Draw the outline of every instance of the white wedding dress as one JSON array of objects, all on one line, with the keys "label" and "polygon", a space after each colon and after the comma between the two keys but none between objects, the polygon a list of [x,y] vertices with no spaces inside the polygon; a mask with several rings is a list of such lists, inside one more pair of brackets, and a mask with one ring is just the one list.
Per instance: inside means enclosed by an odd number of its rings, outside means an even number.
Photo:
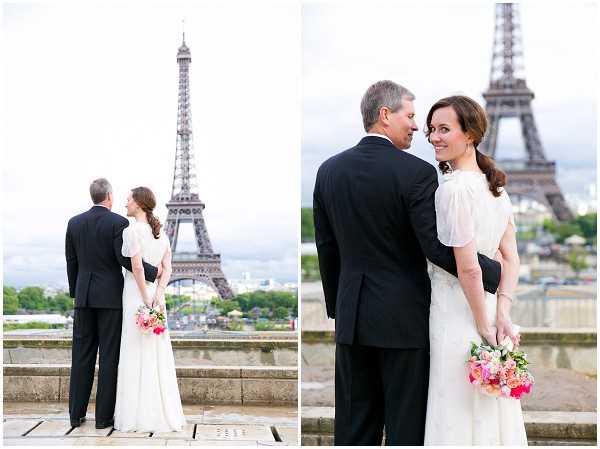
[{"label": "white wedding dress", "polygon": [[[497,398],[484,395],[468,382],[466,361],[469,356],[470,342],[481,342],[469,305],[457,278],[428,262],[432,290],[430,314],[430,374],[426,420],[425,445],[527,445],[527,441],[520,401],[512,398]],[[456,170],[452,173],[444,175],[435,197],[438,235],[440,241],[447,246],[462,247],[475,238],[478,252],[491,258],[495,255],[507,226],[515,226],[509,196],[504,191],[500,197],[494,197],[490,191],[485,175],[476,172]],[[496,295],[486,293],[486,305],[490,322],[495,323],[496,305]]]},{"label": "white wedding dress", "polygon": [[[125,432],[131,431],[146,432],[165,432],[182,430],[185,423],[177,381],[173,353],[168,329],[160,335],[142,333],[136,325],[134,317],[139,306],[144,304],[132,272],[126,271],[123,294],[123,317],[115,411],[115,429]],[[122,254],[126,257],[130,257],[141,252],[143,260],[155,266],[159,265],[169,245],[169,240],[162,231],[158,240],[154,238],[149,224],[137,221],[123,231],[123,243]],[[154,295],[157,283],[145,282],[150,298]]]}]

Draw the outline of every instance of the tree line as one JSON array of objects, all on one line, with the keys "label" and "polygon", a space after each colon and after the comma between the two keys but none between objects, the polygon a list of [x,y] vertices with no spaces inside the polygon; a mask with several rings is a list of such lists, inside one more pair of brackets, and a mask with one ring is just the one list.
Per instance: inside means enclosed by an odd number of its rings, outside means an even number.
[{"label": "tree line", "polygon": [[[297,295],[291,292],[279,291],[256,291],[238,295],[229,300],[214,299],[212,303],[224,315],[233,310],[239,310],[247,313],[247,316],[251,316],[283,319],[289,316],[297,317]],[[65,314],[73,310],[73,300],[68,294],[60,292],[53,296],[46,296],[42,287],[26,287],[17,292],[16,288],[4,286],[3,291],[3,313],[7,315],[16,314],[20,312],[51,312]],[[166,306],[169,311],[179,307],[191,301],[191,297],[184,295],[179,296],[166,294],[165,298]],[[192,307],[188,306],[181,309],[181,313],[191,313]]]},{"label": "tree line", "polygon": [[224,315],[234,310],[242,311],[245,317],[254,318],[266,318],[285,319],[289,317],[297,317],[298,311],[298,305],[297,294],[284,291],[263,291],[259,290],[238,295],[231,299],[226,300],[218,299],[213,299],[211,303],[217,309]]},{"label": "tree line", "polygon": [[26,287],[17,292],[15,288],[3,286],[3,313],[7,315],[18,313],[20,311],[35,312],[57,312],[63,314],[73,309],[73,300],[67,293],[58,293],[53,296],[46,296],[43,289],[39,287]]}]

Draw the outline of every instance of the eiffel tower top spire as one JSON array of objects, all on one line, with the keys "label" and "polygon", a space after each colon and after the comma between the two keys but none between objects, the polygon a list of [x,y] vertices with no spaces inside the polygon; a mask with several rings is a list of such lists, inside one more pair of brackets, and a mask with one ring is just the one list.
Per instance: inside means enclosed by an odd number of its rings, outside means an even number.
[{"label": "eiffel tower top spire", "polygon": [[178,49],[177,56],[177,60],[179,67],[179,84],[177,126],[176,152],[172,192],[172,199],[187,200],[198,200],[197,187],[195,183],[196,177],[193,150],[191,103],[189,80],[189,66],[191,62],[191,54],[190,50],[185,43],[185,32],[183,32],[183,37],[182,44]]},{"label": "eiffel tower top spire", "polygon": [[496,5],[496,14],[494,38],[492,53],[492,60],[490,76],[490,86],[498,88],[526,87],[524,72],[523,51],[519,9],[511,3],[500,3]]}]

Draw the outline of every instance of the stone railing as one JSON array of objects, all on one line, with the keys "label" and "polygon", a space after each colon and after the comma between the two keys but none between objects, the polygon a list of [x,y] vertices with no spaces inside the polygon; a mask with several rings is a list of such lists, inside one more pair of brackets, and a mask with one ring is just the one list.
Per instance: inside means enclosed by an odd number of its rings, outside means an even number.
[{"label": "stone railing", "polygon": [[[597,334],[595,329],[558,329],[536,328],[522,328],[521,333],[521,349],[528,353],[529,360],[534,360],[537,367],[548,368],[565,368],[589,375],[596,375],[597,369],[597,352],[596,348]],[[311,366],[334,366],[335,357],[335,332],[328,330],[322,331],[302,331],[302,363]]]},{"label": "stone railing", "polygon": [[[529,445],[542,445],[546,446],[555,445],[595,445],[597,438],[597,416],[595,412],[531,412],[523,412]],[[329,446],[334,444],[335,411],[333,407],[303,407],[301,422],[301,445],[306,446]]]},{"label": "stone railing", "polygon": [[[298,397],[298,371],[296,366],[288,367],[215,366],[211,367],[190,366],[177,368],[177,376],[182,402],[188,404],[245,404],[296,405]],[[15,365],[5,364],[3,369],[4,401],[68,401],[69,392],[70,366],[63,364],[21,364]],[[92,389],[91,401],[95,401],[96,377]]]},{"label": "stone railing", "polygon": [[[171,340],[176,366],[182,367],[191,366],[297,366],[298,341],[290,339],[185,339],[175,338]],[[3,347],[3,356],[4,363],[17,364],[71,364],[71,338],[33,338],[5,337]]]}]

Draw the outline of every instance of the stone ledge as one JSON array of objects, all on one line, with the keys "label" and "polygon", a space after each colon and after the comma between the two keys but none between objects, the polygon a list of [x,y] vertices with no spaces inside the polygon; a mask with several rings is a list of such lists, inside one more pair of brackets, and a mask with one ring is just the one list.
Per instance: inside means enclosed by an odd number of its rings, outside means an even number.
[{"label": "stone ledge", "polygon": [[[597,332],[595,328],[567,329],[551,329],[550,328],[521,328],[521,343],[523,346],[532,345],[573,345],[596,346],[597,340]],[[301,339],[302,343],[335,343],[335,331],[329,330],[304,330],[301,334]]]},{"label": "stone ledge", "polygon": [[[298,346],[298,342],[290,339],[231,339],[182,339],[172,338],[171,342],[173,349],[184,349],[213,350],[221,349],[228,350],[260,350],[266,352],[270,352],[277,349],[286,349],[297,350]],[[72,346],[72,338],[38,338],[34,337],[26,338],[12,336],[8,336],[3,339],[5,349],[9,349],[22,347],[27,348],[47,348],[70,349]]]},{"label": "stone ledge", "polygon": [[[589,444],[596,441],[597,435],[597,412],[551,412],[531,411],[523,412],[528,439],[533,443],[546,441],[551,442],[555,445],[559,442],[570,444]],[[335,407],[303,407],[301,417],[302,445],[329,445],[333,443],[333,434],[335,419]]]},{"label": "stone ledge", "polygon": [[[265,367],[243,366],[238,367],[218,366],[213,366],[207,367],[198,366],[194,367],[176,367],[177,378],[195,377],[218,378],[253,378],[262,379],[266,378],[271,379],[298,379],[298,371],[297,367]],[[3,367],[4,376],[70,376],[70,365],[63,364],[59,365],[39,364],[5,364]],[[98,366],[96,366],[95,375],[98,373]]]},{"label": "stone ledge", "polygon": [[[270,368],[241,366],[239,367],[176,367],[178,381],[182,402],[190,404],[259,404],[296,405],[298,396],[298,367],[276,367]],[[10,401],[67,401],[69,396],[70,365],[4,365],[4,399]],[[95,378],[90,400],[95,401],[96,382]]]}]

